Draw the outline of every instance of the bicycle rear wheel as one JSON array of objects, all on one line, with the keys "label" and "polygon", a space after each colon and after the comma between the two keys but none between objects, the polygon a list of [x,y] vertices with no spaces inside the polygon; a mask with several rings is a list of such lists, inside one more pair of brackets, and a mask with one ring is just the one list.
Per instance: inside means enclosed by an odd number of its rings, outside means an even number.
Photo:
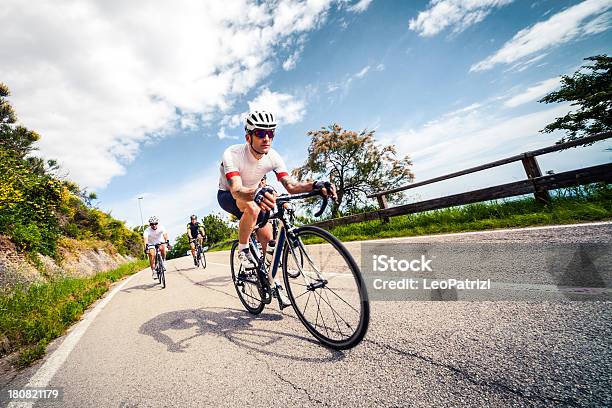
[{"label": "bicycle rear wheel", "polygon": [[249,313],[257,315],[264,309],[264,302],[262,301],[258,287],[259,284],[257,272],[254,270],[245,271],[238,257],[238,242],[236,241],[232,246],[230,254],[230,259],[232,278],[236,291],[241,302]]},{"label": "bicycle rear wheel", "polygon": [[283,274],[285,286],[296,315],[313,336],[326,346],[338,350],[351,348],[358,344],[366,334],[369,323],[369,305],[365,285],[359,269],[351,255],[340,241],[324,229],[312,226],[303,226],[294,231],[295,239],[289,239],[283,251]]}]

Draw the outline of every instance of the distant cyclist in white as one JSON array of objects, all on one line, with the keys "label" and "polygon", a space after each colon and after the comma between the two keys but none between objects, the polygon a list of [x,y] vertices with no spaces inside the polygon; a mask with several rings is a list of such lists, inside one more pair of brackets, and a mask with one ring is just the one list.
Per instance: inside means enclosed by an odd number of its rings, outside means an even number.
[{"label": "distant cyclist in white", "polygon": [[152,272],[153,278],[156,278],[156,273],[154,268],[155,256],[155,244],[161,244],[160,249],[163,258],[165,261],[167,251],[166,246],[170,248],[167,231],[164,227],[160,225],[157,217],[154,216],[149,219],[149,227],[145,229],[143,236],[145,244],[145,251],[148,255]]},{"label": "distant cyclist in white", "polygon": [[[248,249],[248,239],[258,221],[262,219],[264,211],[269,211],[274,208],[276,200],[276,191],[270,186],[260,186],[261,177],[273,170],[278,180],[290,194],[295,194],[317,190],[336,199],[336,187],[324,181],[298,182],[289,176],[284,161],[276,151],[270,147],[275,136],[276,123],[272,114],[265,111],[256,111],[247,115],[245,122],[246,144],[232,145],[225,150],[220,168],[219,190],[217,198],[220,205],[224,210],[234,215],[240,220],[239,229],[239,258],[244,268],[253,268],[256,263]],[[278,278],[274,280],[269,276],[274,295],[278,298],[281,309],[290,305]],[[265,252],[268,243],[272,238],[272,226],[268,224],[257,231],[257,237]],[[324,186],[328,185],[330,191]]]}]

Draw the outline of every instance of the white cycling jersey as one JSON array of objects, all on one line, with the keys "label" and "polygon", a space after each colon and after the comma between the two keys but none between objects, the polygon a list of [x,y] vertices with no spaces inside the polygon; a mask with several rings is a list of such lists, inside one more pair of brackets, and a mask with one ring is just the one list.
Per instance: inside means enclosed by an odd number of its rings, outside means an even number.
[{"label": "white cycling jersey", "polygon": [[241,176],[243,187],[250,188],[256,188],[260,182],[261,178],[269,172],[274,171],[278,180],[288,175],[284,161],[276,151],[272,149],[260,159],[256,159],[250,151],[249,145],[245,143],[230,146],[225,150],[220,167],[219,190],[230,191],[228,180],[235,176]]},{"label": "white cycling jersey", "polygon": [[167,231],[162,225],[158,225],[157,229],[153,230],[150,226],[145,229],[143,236],[145,243],[149,245],[154,245],[159,243],[166,242],[162,235]]}]

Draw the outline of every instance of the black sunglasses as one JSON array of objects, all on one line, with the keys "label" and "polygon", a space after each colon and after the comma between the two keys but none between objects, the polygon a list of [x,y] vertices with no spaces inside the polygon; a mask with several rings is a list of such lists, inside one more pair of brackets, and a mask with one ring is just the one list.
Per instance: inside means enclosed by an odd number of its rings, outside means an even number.
[{"label": "black sunglasses", "polygon": [[150,226],[154,226],[158,225],[158,223],[150,223]]},{"label": "black sunglasses", "polygon": [[261,139],[265,138],[267,136],[271,139],[275,138],[274,137],[274,130],[269,130],[271,129],[266,130],[262,129],[254,129],[251,133],[255,135],[257,137]]}]

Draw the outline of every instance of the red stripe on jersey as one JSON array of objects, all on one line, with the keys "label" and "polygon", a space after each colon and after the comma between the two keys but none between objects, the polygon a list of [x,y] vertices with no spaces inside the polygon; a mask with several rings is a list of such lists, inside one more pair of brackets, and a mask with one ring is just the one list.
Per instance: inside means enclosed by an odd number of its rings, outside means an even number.
[{"label": "red stripe on jersey", "polygon": [[277,176],[277,180],[280,181],[283,177],[288,176],[288,173],[286,172],[280,172],[282,173],[277,173],[276,176]]},{"label": "red stripe on jersey", "polygon": [[229,180],[233,177],[236,176],[240,176],[240,172],[236,171],[234,171],[226,173],[226,177],[228,181]]}]

